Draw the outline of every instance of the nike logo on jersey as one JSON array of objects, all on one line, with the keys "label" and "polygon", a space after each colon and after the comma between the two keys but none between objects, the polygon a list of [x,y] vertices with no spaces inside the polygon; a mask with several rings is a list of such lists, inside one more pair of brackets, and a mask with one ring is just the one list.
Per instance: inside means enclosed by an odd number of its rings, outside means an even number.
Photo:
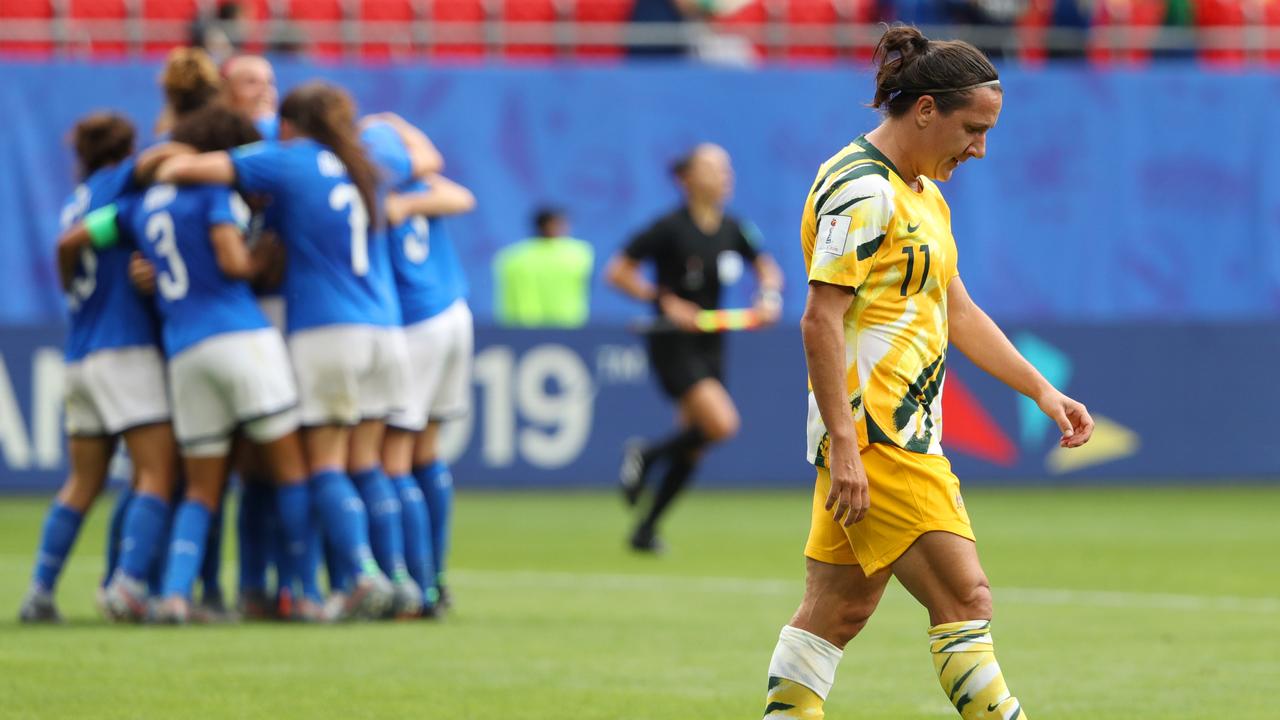
[{"label": "nike logo on jersey", "polygon": [[913,225],[908,222],[907,229],[907,233],[910,234],[915,233],[919,229],[920,225],[919,222]]}]

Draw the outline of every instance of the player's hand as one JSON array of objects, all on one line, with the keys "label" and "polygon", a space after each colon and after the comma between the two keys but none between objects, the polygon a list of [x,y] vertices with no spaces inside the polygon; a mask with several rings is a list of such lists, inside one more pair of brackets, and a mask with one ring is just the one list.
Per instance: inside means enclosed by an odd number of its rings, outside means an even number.
[{"label": "player's hand", "polygon": [[386,196],[383,205],[387,221],[388,227],[395,227],[400,225],[405,219],[405,210],[403,206],[403,202],[399,195],[392,193]]},{"label": "player's hand", "polygon": [[826,500],[825,509],[831,512],[835,521],[846,527],[863,520],[870,508],[869,486],[866,474],[855,444],[848,450],[838,450],[834,441],[831,446],[831,455],[829,465],[831,480],[831,489]]},{"label": "player's hand", "polygon": [[692,333],[700,331],[697,324],[697,316],[701,309],[698,305],[668,292],[664,292],[659,296],[658,305],[664,316],[672,322],[679,330]]},{"label": "player's hand", "polygon": [[759,326],[769,326],[775,324],[780,318],[782,309],[781,296],[777,291],[773,291],[760,294],[753,305],[753,310]]},{"label": "player's hand", "polygon": [[1052,388],[1037,398],[1038,407],[1056,423],[1061,432],[1060,447],[1073,448],[1084,445],[1090,438],[1094,429],[1094,423],[1085,405]]},{"label": "player's hand", "polygon": [[131,257],[128,269],[128,273],[131,284],[141,293],[145,295],[153,295],[156,290],[156,274],[154,266],[139,252],[134,252]]}]

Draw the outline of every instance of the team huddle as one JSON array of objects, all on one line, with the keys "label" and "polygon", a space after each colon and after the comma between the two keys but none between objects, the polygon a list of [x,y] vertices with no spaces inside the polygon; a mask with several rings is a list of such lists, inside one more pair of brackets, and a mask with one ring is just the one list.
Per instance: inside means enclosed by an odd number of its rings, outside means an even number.
[{"label": "team huddle", "polygon": [[[122,440],[133,466],[130,488],[119,495],[111,518],[99,606],[111,620],[181,622],[228,618],[220,584],[222,508],[232,472],[241,479],[237,518],[240,616],[317,622],[353,618],[434,617],[450,602],[444,578],[452,495],[452,476],[436,451],[439,423],[468,412],[473,338],[465,277],[448,235],[446,218],[474,208],[472,193],[441,175],[444,159],[425,134],[394,114],[357,117],[354,102],[341,88],[315,81],[294,89],[278,105],[271,66],[262,58],[241,55],[218,69],[201,50],[182,49],[171,54],[163,78],[167,108],[156,129],[162,141],[136,154],[133,125],[119,114],[97,113],[80,120],[72,134],[82,178],[62,212],[56,260],[69,305],[66,419],[72,471],[47,514],[21,619],[28,622],[58,621],[54,587],[87,512],[105,484],[117,442]],[[321,564],[329,577],[327,599],[318,580]]]}]

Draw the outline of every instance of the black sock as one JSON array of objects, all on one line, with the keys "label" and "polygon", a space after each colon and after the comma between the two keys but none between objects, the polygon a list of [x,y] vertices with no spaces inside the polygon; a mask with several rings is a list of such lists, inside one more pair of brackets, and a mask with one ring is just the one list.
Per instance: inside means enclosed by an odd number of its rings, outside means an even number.
[{"label": "black sock", "polygon": [[688,484],[696,467],[696,462],[690,459],[690,455],[678,455],[673,458],[654,496],[653,504],[636,533],[652,535],[659,520],[674,500]]},{"label": "black sock", "polygon": [[660,459],[667,458],[674,459],[680,457],[688,457],[706,444],[706,438],[695,425],[675,432],[671,435],[648,446],[641,452],[646,465],[651,465]]}]

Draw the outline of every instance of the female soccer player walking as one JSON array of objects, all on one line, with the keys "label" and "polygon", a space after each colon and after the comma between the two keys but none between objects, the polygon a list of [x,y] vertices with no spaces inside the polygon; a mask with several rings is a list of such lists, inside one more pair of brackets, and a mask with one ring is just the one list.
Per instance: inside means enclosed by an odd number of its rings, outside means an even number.
[{"label": "female soccer player walking", "polygon": [[[712,444],[733,438],[740,424],[737,410],[723,383],[723,336],[699,333],[695,318],[700,310],[719,308],[721,290],[720,263],[725,253],[737,253],[753,264],[761,289],[757,311],[766,323],[775,320],[780,306],[781,275],[773,259],[758,249],[754,229],[724,212],[734,183],[729,157],[723,148],[707,143],[695,148],[672,169],[687,202],[637,235],[605,269],[606,280],[634,299],[654,303],[659,314],[674,324],[678,332],[656,333],[649,337],[650,362],[665,393],[679,404],[680,428],[671,436],[647,445],[628,447],[620,480],[629,505],[638,502],[651,466],[665,461],[668,467],[649,509],[629,538],[632,549],[650,553],[662,549],[655,532],[660,518],[689,481],[703,452]],[[652,260],[658,270],[656,287],[643,276],[641,263]]]},{"label": "female soccer player walking", "polygon": [[867,624],[892,574],[929,611],[929,645],[941,686],[963,718],[1015,720],[1027,717],[996,664],[990,632],[991,596],[957,480],[940,448],[942,393],[948,342],[966,354],[975,364],[1031,399],[1061,428],[1063,447],[1078,447],[1089,440],[1094,425],[1085,407],[1055,389],[1017,351],[987,315],[970,299],[958,274],[948,208],[934,181],[946,181],[963,161],[985,156],[987,134],[998,120],[1003,96],[996,70],[977,48],[960,41],[931,41],[914,28],[894,26],[884,35],[875,54],[878,66],[874,104],[886,116],[879,127],[845,147],[821,166],[804,208],[801,235],[810,283],[802,330],[810,377],[808,459],[818,468],[807,549],[807,581],[801,606],[781,634],[770,665],[766,718],[820,718],[844,647]]},{"label": "female soccer player walking", "polygon": [[389,608],[394,590],[371,554],[366,510],[347,472],[359,473],[378,465],[384,419],[396,406],[405,381],[403,343],[396,335],[399,321],[384,234],[377,229],[376,172],[360,144],[355,125],[355,106],[346,92],[324,83],[310,83],[291,91],[280,107],[280,144],[260,143],[232,151],[175,158],[161,167],[156,176],[162,182],[231,184],[247,193],[266,193],[279,205],[280,231],[289,256],[283,279],[289,352],[299,389],[300,412],[312,494],[326,532],[354,580],[338,614],[380,616]]}]

